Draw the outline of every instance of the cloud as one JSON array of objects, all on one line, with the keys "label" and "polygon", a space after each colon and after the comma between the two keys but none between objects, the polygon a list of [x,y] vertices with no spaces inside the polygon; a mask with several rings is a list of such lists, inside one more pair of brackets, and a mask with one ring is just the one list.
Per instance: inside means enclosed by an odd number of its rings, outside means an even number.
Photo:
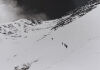
[{"label": "cloud", "polygon": [[[5,23],[17,20],[17,19],[22,18],[22,15],[20,15],[21,9],[17,7],[15,2],[11,0],[8,1],[4,0],[0,0],[0,23]],[[10,1],[12,2],[9,2]]]}]

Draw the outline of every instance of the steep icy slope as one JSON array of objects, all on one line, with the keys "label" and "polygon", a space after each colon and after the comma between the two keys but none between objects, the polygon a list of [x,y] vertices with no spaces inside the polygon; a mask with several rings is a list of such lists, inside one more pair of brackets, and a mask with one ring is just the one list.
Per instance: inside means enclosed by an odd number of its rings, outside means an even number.
[{"label": "steep icy slope", "polygon": [[71,55],[67,56],[66,56],[67,54],[65,55],[66,57],[62,60],[63,61],[58,63],[54,65],[53,65],[47,69],[45,70],[99,70],[100,68],[100,41],[100,25],[99,21],[100,23],[99,17],[100,19],[100,6],[97,6],[99,7],[89,13],[83,17],[77,20],[71,24],[65,27],[66,28],[62,28],[57,32],[53,34],[57,35],[55,36],[57,40],[64,41],[67,43],[70,43],[68,47],[70,47],[70,52],[69,54]]},{"label": "steep icy slope", "polygon": [[[100,35],[100,30],[99,32],[100,27],[98,26],[100,26],[99,21],[100,23],[99,17],[100,19],[100,4],[97,8],[90,12],[88,14],[77,20],[68,25],[58,29],[59,30],[53,31],[50,29],[56,25],[58,20],[56,21],[48,21],[42,22],[44,21],[35,21],[24,19],[19,20],[13,23],[3,24],[0,25],[0,69],[3,70],[68,70],[83,70],[81,69],[90,70],[95,70],[93,69],[99,70],[100,61],[99,58],[99,52],[100,50],[99,45],[100,39],[99,41]],[[40,24],[35,24],[38,22],[38,23],[40,22]]]}]

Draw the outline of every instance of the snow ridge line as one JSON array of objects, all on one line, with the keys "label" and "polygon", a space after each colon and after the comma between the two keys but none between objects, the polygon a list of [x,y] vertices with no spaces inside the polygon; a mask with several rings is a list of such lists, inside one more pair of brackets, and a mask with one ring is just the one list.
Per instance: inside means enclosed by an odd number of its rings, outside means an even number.
[{"label": "snow ridge line", "polygon": [[63,26],[68,24],[83,16],[87,14],[87,13],[91,11],[95,8],[96,8],[99,3],[100,5],[100,0],[89,0],[91,1],[87,1],[89,2],[83,6],[79,7],[76,9],[68,13],[68,14],[61,18],[57,21],[57,25],[56,25],[50,30],[56,30],[60,27],[64,27]]}]

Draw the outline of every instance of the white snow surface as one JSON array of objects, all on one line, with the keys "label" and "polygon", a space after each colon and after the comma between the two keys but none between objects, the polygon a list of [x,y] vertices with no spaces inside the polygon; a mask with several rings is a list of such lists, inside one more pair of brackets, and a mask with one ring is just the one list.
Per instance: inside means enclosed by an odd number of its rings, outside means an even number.
[{"label": "white snow surface", "polygon": [[[78,19],[70,24],[58,29],[58,30],[51,32],[52,31],[48,28],[55,25],[54,23],[47,21],[42,24],[32,27],[28,27],[31,29],[33,29],[33,31],[29,31],[28,33],[24,33],[22,27],[18,28],[19,30],[18,34],[22,35],[24,37],[17,38],[13,38],[13,39],[8,35],[6,35],[0,34],[0,70],[14,70],[14,67],[18,66],[21,68],[21,67],[23,64],[32,63],[30,68],[28,69],[31,70],[100,70],[100,31],[100,19],[99,21],[100,15],[100,4],[97,8],[90,12],[86,15],[81,18]],[[62,42],[67,44],[68,45],[67,49],[66,47],[62,45]],[[41,38],[46,35],[47,35],[45,38],[41,39]],[[16,21],[17,22],[21,20]],[[50,35],[47,34],[51,33],[50,34]],[[22,22],[21,24],[23,24]],[[19,69],[21,70],[23,69]]]}]

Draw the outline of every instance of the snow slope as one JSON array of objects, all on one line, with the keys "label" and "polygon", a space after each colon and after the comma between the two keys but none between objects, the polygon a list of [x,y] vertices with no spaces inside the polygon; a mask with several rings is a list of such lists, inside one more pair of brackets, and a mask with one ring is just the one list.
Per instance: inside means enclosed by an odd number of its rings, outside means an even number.
[{"label": "snow slope", "polygon": [[[40,26],[28,27],[33,29],[33,31],[30,31],[23,34],[24,31],[20,31],[22,27],[18,28],[19,30],[18,35],[22,35],[24,37],[16,38],[11,38],[11,36],[10,35],[6,35],[0,34],[0,69],[3,70],[22,70],[21,68],[25,67],[26,66],[22,64],[28,64],[30,68],[27,70],[100,70],[99,64],[100,66],[100,59],[99,61],[100,55],[100,50],[99,46],[100,38],[100,30],[99,32],[100,27],[98,26],[100,26],[99,21],[100,23],[99,17],[100,19],[100,4],[97,8],[90,12],[86,15],[79,19],[75,21],[70,24],[58,29],[57,31],[53,31],[51,34],[51,30],[50,32],[48,25],[51,27],[55,25],[54,23],[50,26],[48,22],[47,24],[42,24],[38,25]],[[64,46],[67,45],[68,47]],[[26,19],[25,23],[27,21]],[[23,22],[22,19],[21,21]],[[29,30],[31,30],[30,28]],[[22,24],[23,26],[23,23]],[[40,29],[37,29],[38,28]]]}]

